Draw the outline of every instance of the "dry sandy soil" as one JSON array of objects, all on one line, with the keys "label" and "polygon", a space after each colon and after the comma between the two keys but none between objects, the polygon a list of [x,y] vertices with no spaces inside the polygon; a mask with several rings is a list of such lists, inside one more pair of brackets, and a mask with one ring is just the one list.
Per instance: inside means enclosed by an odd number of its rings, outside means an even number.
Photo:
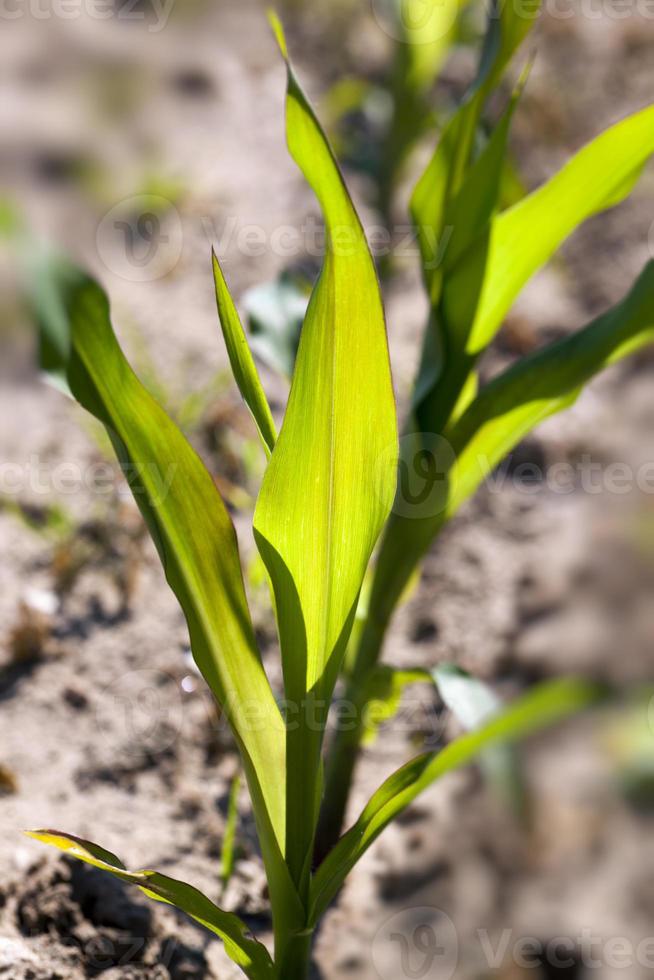
[{"label": "dry sandy soil", "polygon": [[[224,893],[219,882],[220,847],[230,783],[238,765],[234,748],[189,660],[185,625],[131,504],[120,488],[103,496],[75,486],[76,475],[105,460],[105,445],[80,411],[39,381],[15,285],[16,261],[2,251],[0,437],[2,463],[21,466],[20,490],[0,510],[0,616],[4,645],[0,667],[0,760],[6,792],[0,796],[0,976],[19,980],[103,976],[104,980],[189,980],[236,975],[216,940],[96,872],[51,855],[19,834],[22,827],[54,826],[100,841],[130,865],[155,867],[191,881],[268,936],[269,912],[246,795],[240,799],[237,868]],[[216,328],[208,252],[230,219],[272,232],[281,225],[299,226],[316,206],[285,152],[282,128],[283,74],[258,3],[245,0],[218,8],[186,5],[159,34],[138,23],[16,19],[0,33],[0,171],[2,182],[34,231],[63,245],[93,268],[111,294],[117,330],[137,365],[179,408],[187,391],[208,391],[192,435],[223,483],[255,492],[262,465],[252,450],[250,424],[224,374],[226,360]],[[625,797],[613,715],[577,721],[532,741],[521,754],[532,816],[526,825],[511,815],[475,769],[456,774],[431,789],[370,851],[326,919],[316,947],[317,966],[326,980],[402,980],[403,975],[442,978],[585,976],[579,964],[527,968],[511,953],[520,939],[595,936],[605,954],[592,976],[638,979],[649,973],[642,965],[620,968],[606,951],[610,940],[634,945],[651,935],[654,907],[650,809]],[[401,666],[453,661],[494,683],[509,698],[534,679],[573,671],[631,687],[652,679],[653,498],[644,492],[611,492],[599,475],[618,460],[635,472],[653,457],[652,355],[645,354],[599,379],[566,416],[553,420],[517,451],[503,481],[484,488],[448,529],[428,558],[418,590],[398,615],[388,640],[387,660]],[[598,16],[546,17],[538,32],[538,57],[516,125],[515,151],[528,186],[535,186],[591,135],[651,99],[653,25],[646,17],[616,18],[608,5]],[[654,174],[650,168],[630,202],[580,230],[554,265],[528,287],[486,365],[490,373],[526,347],[577,327],[622,295],[650,252]],[[299,10],[291,38],[308,90],[318,99],[341,70],[376,71],[387,50],[369,11]],[[117,202],[152,186],[153,175],[175,187],[175,213],[161,276],[146,282],[125,266],[100,220]],[[377,744],[366,750],[352,805],[354,815],[386,773],[423,743],[457,731],[434,697],[416,688]],[[424,314],[415,263],[404,263],[387,287],[387,310],[398,400],[406,400]],[[433,921],[447,953],[426,972],[398,974],[385,957],[387,934]],[[286,260],[270,250],[245,258],[233,246],[225,267],[235,294],[276,275]],[[523,462],[571,464],[579,476],[571,494],[520,478]],[[274,629],[264,590],[252,584],[254,614],[271,678],[279,675]],[[463,50],[447,68],[440,95],[460,89],[471,59]],[[234,491],[242,551],[251,560],[247,500]],[[358,204],[369,219],[369,188],[359,175],[349,175]],[[63,507],[73,537],[47,524],[47,507]],[[20,607],[51,599],[54,608],[42,618]],[[273,375],[265,377],[279,409],[286,390]]]}]

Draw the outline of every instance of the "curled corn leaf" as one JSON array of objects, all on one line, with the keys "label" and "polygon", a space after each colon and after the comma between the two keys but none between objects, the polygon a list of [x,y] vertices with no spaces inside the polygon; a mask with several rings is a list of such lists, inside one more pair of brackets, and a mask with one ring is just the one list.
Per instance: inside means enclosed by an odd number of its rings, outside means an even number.
[{"label": "curled corn leaf", "polygon": [[637,182],[647,161],[654,152],[654,106],[649,106],[617,123],[585,146],[552,178],[517,204],[494,218],[489,241],[480,240],[452,274],[445,299],[446,316],[467,336],[466,348],[473,356],[483,350],[493,337],[515,298],[532,275],[545,263],[576,228],[594,214],[618,204],[628,196]]},{"label": "curled corn leaf", "polygon": [[373,796],[353,826],[340,840],[316,872],[312,890],[311,921],[315,922],[324,912],[336,894],[349,872],[390,822],[426,788],[439,778],[473,761],[490,746],[522,738],[594,703],[605,692],[596,685],[572,678],[540,684],[481,727],[460,737],[438,752],[427,753],[414,759],[390,776]]},{"label": "curled corn leaf", "polygon": [[373,631],[380,635],[414,570],[444,524],[475,491],[492,470],[515,445],[546,418],[570,406],[588,381],[602,369],[654,341],[654,261],[645,268],[631,290],[621,302],[581,330],[523,359],[484,387],[445,433],[453,466],[441,474],[443,505],[427,516],[393,513],[384,534],[371,590],[369,605],[370,612],[363,642],[374,642]]},{"label": "curled corn leaf", "polygon": [[116,855],[94,843],[56,830],[37,830],[26,832],[28,836],[59,849],[83,862],[110,873],[123,882],[136,885],[150,898],[173,905],[218,936],[223,941],[227,954],[251,980],[262,980],[275,977],[272,960],[266,948],[252,936],[247,926],[239,917],[216,906],[201,892],[191,885],[151,870],[128,871]]},{"label": "curled corn leaf", "polygon": [[285,744],[283,720],[261,662],[246,600],[234,527],[212,477],[184,436],[136,377],[119,346],[110,321],[108,300],[99,285],[82,273],[57,261],[42,269],[41,281],[47,284],[50,302],[42,304],[40,321],[43,367],[105,426],[159,552],[168,582],[185,612],[195,661],[227,716],[241,750],[273,891],[291,889],[283,859],[285,840]]}]

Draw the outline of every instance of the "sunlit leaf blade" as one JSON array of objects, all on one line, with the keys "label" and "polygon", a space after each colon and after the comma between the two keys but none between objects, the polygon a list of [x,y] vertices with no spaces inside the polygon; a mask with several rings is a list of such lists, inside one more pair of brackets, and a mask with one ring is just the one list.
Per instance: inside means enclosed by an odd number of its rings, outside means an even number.
[{"label": "sunlit leaf blade", "polygon": [[215,905],[201,892],[191,885],[151,870],[128,871],[117,856],[93,843],[63,832],[52,830],[36,830],[25,832],[31,837],[41,842],[51,845],[88,864],[105,871],[124,882],[135,885],[151,898],[174,906],[187,914],[197,922],[218,936],[223,941],[226,952],[251,980],[261,980],[274,977],[274,967],[267,949],[252,936],[247,926],[235,914],[224,911]]},{"label": "sunlit leaf blade", "polygon": [[446,316],[451,329],[460,331],[466,338],[466,349],[471,354],[477,354],[487,346],[519,292],[531,276],[544,265],[570,234],[582,223],[596,213],[617,204],[629,195],[654,149],[654,106],[650,106],[611,127],[582,149],[552,178],[513,207],[494,218],[489,243],[482,237],[474,248],[464,256],[449,278],[444,300]]},{"label": "sunlit leaf blade", "polygon": [[233,374],[242,396],[254,419],[267,453],[271,453],[276,440],[276,430],[274,422],[242,324],[215,253],[212,258],[217,306],[223,334]]},{"label": "sunlit leaf blade", "polygon": [[[289,786],[287,834],[289,856],[296,880],[309,858],[316,800],[315,778],[326,711],[356,608],[357,599],[370,554],[389,511],[394,493],[397,439],[395,411],[382,306],[375,269],[363,231],[330,148],[314,114],[289,65],[286,111],[288,148],[317,196],[325,218],[327,246],[323,267],[311,297],[302,331],[287,412],[261,488],[254,519],[255,537],[273,583],[280,634],[286,696],[296,714],[288,742],[288,770],[296,787]],[[286,51],[279,23],[275,23],[280,48]]]},{"label": "sunlit leaf blade", "polygon": [[596,702],[603,692],[597,685],[574,679],[565,679],[539,685],[479,729],[463,735],[438,752],[427,753],[413,760],[394,773],[373,796],[354,825],[341,839],[316,872],[312,889],[311,921],[315,922],[324,912],[340,888],[346,876],[388,824],[425,789],[440,777],[473,761],[491,745],[523,738]]},{"label": "sunlit leaf blade", "polygon": [[443,525],[472,494],[508,452],[543,420],[573,403],[584,384],[605,367],[654,340],[654,264],[650,262],[623,301],[580,331],[525,358],[485,386],[446,434],[452,457],[458,457],[454,471],[441,473],[448,487],[443,492],[444,505],[428,515],[392,513],[382,540],[369,600],[370,613],[363,631],[362,645],[377,651],[384,630],[407,583]]},{"label": "sunlit leaf blade", "polygon": [[492,219],[501,203],[511,121],[529,70],[523,72],[513,97],[482,149],[475,151],[480,142],[480,121],[486,101],[534,21],[540,4],[502,3],[491,6],[484,47],[477,76],[464,102],[445,127],[433,157],[415,188],[411,201],[411,213],[421,252],[424,280],[430,303],[430,314],[425,333],[408,430],[440,432],[454,411],[460,412],[462,392],[469,388],[475,360],[466,352],[466,334],[461,322],[450,320],[442,292],[448,292],[452,269],[465,262],[465,257],[475,243],[479,243],[479,256],[469,268],[465,301],[472,304],[479,291],[483,274],[483,242],[488,242]]},{"label": "sunlit leaf blade", "polygon": [[[432,670],[432,677],[443,703],[467,731],[474,730],[502,711],[503,703],[487,683],[452,664],[441,664]],[[479,762],[491,786],[506,803],[520,816],[524,813],[526,793],[517,746],[513,744],[496,744],[491,746],[480,755]]]},{"label": "sunlit leaf blade", "polygon": [[447,435],[458,457],[448,497],[447,514],[453,513],[512,448],[543,420],[573,403],[586,382],[602,369],[654,341],[654,262],[649,262],[627,296],[617,305],[581,330],[524,358],[485,386]]},{"label": "sunlit leaf blade", "polygon": [[494,128],[486,145],[466,172],[459,189],[448,203],[445,217],[446,225],[453,230],[443,254],[443,262],[445,273],[454,266],[472,242],[476,240],[481,230],[487,226],[499,206],[511,123],[523,89],[525,78],[524,76],[505,110]]},{"label": "sunlit leaf blade", "polygon": [[[58,300],[56,330],[52,329],[47,309],[40,323],[45,369],[64,379],[75,398],[104,424],[160,554],[166,577],[187,618],[194,658],[230,722],[244,759],[265,857],[277,866],[282,880],[285,813],[284,784],[285,736],[283,721],[263,667],[255,639],[244,590],[235,530],[213,479],[186,439],[133,373],[118,344],[110,322],[108,300],[99,286],[79,271],[68,267],[62,277],[60,265],[42,269],[42,276],[53,275],[51,290]],[[252,705],[256,703],[256,717],[252,718]]]}]

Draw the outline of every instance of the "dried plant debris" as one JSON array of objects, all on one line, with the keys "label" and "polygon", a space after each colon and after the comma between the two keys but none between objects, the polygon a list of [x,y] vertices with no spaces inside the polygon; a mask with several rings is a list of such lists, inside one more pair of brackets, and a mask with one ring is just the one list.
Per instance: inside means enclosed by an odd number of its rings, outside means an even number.
[{"label": "dried plant debris", "polygon": [[43,657],[52,635],[54,617],[59,605],[57,597],[51,592],[43,590],[28,589],[19,603],[17,620],[9,632],[8,645],[9,656],[12,663],[17,664],[35,661]]},{"label": "dried plant debris", "polygon": [[137,586],[143,559],[143,544],[145,536],[145,526],[138,512],[133,506],[121,503],[112,507],[106,516],[85,522],[55,548],[51,566],[56,592],[63,597],[67,596],[86,572],[97,571],[110,578],[117,593],[121,611],[127,613],[131,609]]},{"label": "dried plant debris", "polygon": [[18,783],[17,778],[13,772],[5,765],[0,762],[0,795],[11,795],[18,792]]}]

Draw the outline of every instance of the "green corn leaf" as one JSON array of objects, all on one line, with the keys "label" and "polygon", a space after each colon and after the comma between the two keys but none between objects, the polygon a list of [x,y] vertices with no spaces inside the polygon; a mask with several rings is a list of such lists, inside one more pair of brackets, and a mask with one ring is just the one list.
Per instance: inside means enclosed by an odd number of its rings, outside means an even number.
[{"label": "green corn leaf", "polygon": [[442,254],[447,245],[449,231],[446,227],[445,216],[448,201],[452,193],[453,173],[461,144],[459,135],[472,111],[465,106],[445,126],[434,154],[413,191],[410,203],[410,210],[421,254],[423,277],[430,301],[434,306],[439,299],[442,286]]},{"label": "green corn leaf", "polygon": [[[384,319],[376,273],[365,236],[325,136],[289,65],[286,111],[287,137],[290,152],[317,196],[325,218],[327,245],[323,268],[308,304],[285,418],[262,485],[254,516],[255,537],[273,584],[280,633],[286,697],[296,713],[289,728],[288,755],[289,784],[287,834],[289,858],[296,881],[307,870],[315,821],[316,777],[326,711],[356,609],[357,599],[373,546],[390,509],[395,486],[397,431]],[[280,47],[287,60],[286,48],[280,25],[273,21]]]},{"label": "green corn leaf", "polygon": [[433,118],[429,92],[450,51],[457,30],[459,10],[468,0],[440,0],[436,3],[419,0],[398,0],[390,5],[391,19],[387,29],[397,41],[388,87],[392,103],[392,115],[381,146],[381,154],[377,165],[378,207],[383,217],[390,220],[393,195],[401,169],[410,152]]},{"label": "green corn leaf", "polygon": [[28,836],[59,849],[87,864],[108,872],[123,882],[136,885],[150,898],[172,905],[218,936],[223,942],[226,952],[251,980],[262,980],[276,976],[270,955],[264,946],[253,937],[244,922],[234,914],[224,911],[215,905],[202,893],[193,886],[151,870],[128,871],[117,856],[93,843],[63,832],[52,830],[26,831]]},{"label": "green corn leaf", "polygon": [[494,744],[521,739],[596,702],[604,692],[597,685],[574,679],[565,679],[539,685],[480,728],[463,735],[438,752],[427,753],[411,761],[392,775],[373,796],[354,825],[340,840],[318,869],[313,882],[310,922],[315,922],[325,911],[350,871],[389,823],[425,789],[439,778],[474,761],[480,754]]},{"label": "green corn leaf", "polygon": [[272,452],[276,439],[276,430],[272,416],[245,333],[216,255],[212,253],[213,269],[216,297],[220,321],[233,374],[243,398],[253,417],[268,455]]},{"label": "green corn leaf", "polygon": [[[533,25],[539,11],[539,3],[523,0],[517,3],[494,3],[491,7],[484,46],[477,75],[464,101],[448,122],[431,159],[413,192],[410,208],[422,256],[424,279],[433,306],[438,302],[442,282],[442,248],[447,245],[451,224],[448,220],[448,205],[460,190],[473,159],[477,129],[486,100],[501,77],[514,54]],[[479,179],[492,185],[494,172],[481,165],[479,169]],[[500,139],[505,142],[505,133]]]},{"label": "green corn leaf", "polygon": [[[452,271],[475,243],[489,240],[492,219],[501,202],[511,121],[529,70],[524,71],[511,101],[483,147],[475,156],[475,147],[480,141],[479,124],[486,100],[533,23],[540,7],[525,0],[527,7],[504,3],[491,8],[485,42],[477,77],[462,105],[446,126],[433,157],[415,188],[411,201],[411,213],[421,251],[423,276],[430,303],[430,316],[427,324],[408,428],[423,431],[440,432],[453,412],[460,411],[462,393],[469,385],[475,362],[465,351],[465,339],[457,322],[451,323],[444,307],[443,291],[448,289]],[[467,282],[466,289],[475,296],[475,282]],[[478,260],[472,272],[479,277],[481,272]]]},{"label": "green corn leaf", "polygon": [[499,83],[512,58],[533,27],[540,13],[540,0],[516,0],[511,4],[496,0],[491,4],[488,27],[484,42],[478,75],[472,90],[483,93],[484,100]]},{"label": "green corn leaf", "polygon": [[443,258],[444,273],[454,266],[470,245],[478,237],[480,230],[487,226],[499,206],[511,124],[515,110],[520,100],[526,79],[525,71],[507,107],[493,130],[487,143],[477,158],[468,169],[457,192],[450,200],[446,209],[445,222],[452,230]]},{"label": "green corn leaf", "polygon": [[488,345],[516,297],[530,277],[545,264],[570,234],[592,215],[618,204],[630,194],[654,148],[654,105],[630,116],[607,130],[577,153],[556,175],[513,207],[493,219],[490,240],[484,234],[450,274],[444,296],[444,309],[449,329],[465,339],[466,351],[474,357]]},{"label": "green corn leaf", "polygon": [[[474,387],[473,367],[481,349],[490,341],[507,309],[530,275],[543,264],[580,221],[626,197],[654,148],[654,108],[648,108],[621,122],[588,145],[553,179],[512,208],[496,216],[446,277],[445,294],[432,310],[415,395],[416,414],[410,425],[420,431],[442,433],[450,419],[449,438],[453,451],[461,456],[446,508],[428,517],[392,516],[383,539],[369,602],[370,616],[362,638],[368,660],[376,656],[385,628],[407,581],[445,521],[477,487],[483,477],[476,457],[481,453],[490,468],[544,418],[574,401],[580,387],[608,362],[649,340],[649,315],[647,309],[651,272],[646,270],[637,287],[638,295],[645,295],[644,304],[635,317],[623,318],[622,305],[579,336],[567,339],[560,355],[541,352],[529,380],[545,367],[538,384],[552,387],[552,398],[546,390],[541,404],[530,398],[526,387],[518,393],[519,368],[507,378],[501,418],[494,421],[495,386],[477,400],[474,412],[460,412]],[[572,355],[568,387],[558,388],[563,378],[560,362]],[[631,330],[634,335],[623,345],[621,335]],[[466,424],[460,427],[457,418],[467,415]],[[556,362],[549,373],[550,355]],[[625,302],[633,310],[634,299]],[[512,406],[513,396],[521,403]]]},{"label": "green corn leaf", "polygon": [[[442,701],[466,730],[474,730],[501,712],[503,704],[489,685],[452,664],[441,664],[430,672]],[[487,779],[500,798],[519,815],[524,815],[526,799],[526,788],[523,780],[518,749],[514,744],[493,745],[481,754],[479,761]]]},{"label": "green corn leaf", "polygon": [[586,382],[604,368],[654,341],[654,260],[645,268],[627,296],[617,305],[581,330],[526,357],[485,386],[447,435],[457,453],[457,461],[450,488],[446,513],[450,516],[510,450],[543,420],[574,403]]},{"label": "green corn leaf", "polygon": [[398,48],[403,61],[403,88],[420,92],[428,90],[443,65],[451,47],[457,29],[459,10],[467,4],[468,0],[446,0],[425,4],[423,0],[397,0],[396,32],[400,35]]},{"label": "green corn leaf", "polygon": [[[433,268],[424,274],[432,276],[429,283],[432,308],[425,335],[419,370],[415,386],[412,405],[413,420],[409,422],[419,431],[437,431],[436,420],[447,414],[453,402],[452,414],[460,414],[476,384],[476,380],[471,361],[461,350],[456,336],[452,334],[439,305],[442,288],[451,269],[477,238],[481,229],[487,229],[486,234],[490,234],[490,221],[499,203],[511,121],[522,90],[520,85],[481,154],[467,172],[457,193],[444,202],[443,227],[447,229],[446,238],[433,254]],[[435,239],[425,229],[424,236],[435,244]]]},{"label": "green corn leaf", "polygon": [[443,525],[472,494],[508,452],[543,420],[573,404],[584,384],[605,367],[654,340],[654,263],[649,263],[623,301],[580,331],[523,359],[484,387],[446,434],[451,458],[457,460],[453,472],[443,470],[442,479],[447,485],[440,490],[444,502],[427,515],[402,513],[396,508],[387,525],[379,553],[368,606],[369,614],[361,642],[377,652],[385,628],[407,583]]},{"label": "green corn leaf", "polygon": [[176,426],[138,380],[121,351],[110,322],[108,300],[99,286],[79,271],[59,262],[41,269],[41,282],[48,280],[50,293],[57,301],[53,308],[43,307],[40,324],[43,368],[65,383],[77,401],[104,424],[160,554],[166,577],[187,618],[194,658],[230,722],[243,757],[264,852],[273,879],[271,888],[288,886],[282,860],[285,836],[285,799],[283,774],[285,765],[285,734],[283,721],[260,658],[246,600],[235,532],[230,518],[209,472]]}]

